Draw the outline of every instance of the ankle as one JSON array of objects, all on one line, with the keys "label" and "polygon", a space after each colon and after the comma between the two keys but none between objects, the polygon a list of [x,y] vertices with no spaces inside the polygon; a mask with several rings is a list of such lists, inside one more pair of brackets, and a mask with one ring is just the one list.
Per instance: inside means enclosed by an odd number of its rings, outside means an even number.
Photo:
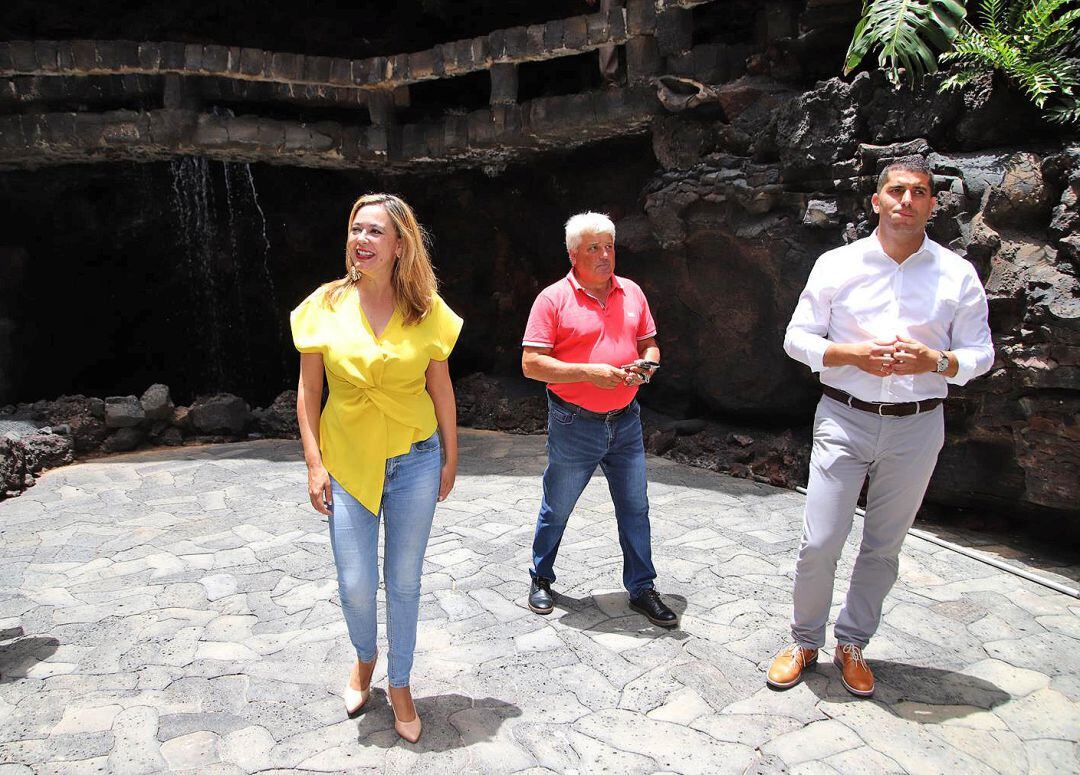
[{"label": "ankle", "polygon": [[411,691],[409,685],[404,687],[390,687],[389,692],[389,698],[394,711],[395,718],[400,721],[406,722],[411,721],[417,716],[411,695]]}]

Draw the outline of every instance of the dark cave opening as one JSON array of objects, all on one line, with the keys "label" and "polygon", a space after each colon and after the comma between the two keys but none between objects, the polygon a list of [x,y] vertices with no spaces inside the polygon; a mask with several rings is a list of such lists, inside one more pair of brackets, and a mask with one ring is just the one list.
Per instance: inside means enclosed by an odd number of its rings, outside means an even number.
[{"label": "dark cave opening", "polygon": [[[391,190],[410,201],[433,236],[434,256],[444,297],[467,321],[452,364],[456,377],[477,371],[513,376],[519,373],[519,339],[533,295],[567,271],[562,224],[574,212],[593,208],[617,215],[639,209],[638,194],[656,166],[646,138],[630,138],[551,155],[547,163],[513,165],[494,178],[479,171],[385,177],[365,173],[226,163],[186,156],[166,163],[78,165],[0,174],[0,206],[5,214],[3,250],[6,264],[23,255],[20,273],[5,278],[8,315],[18,322],[10,337],[16,351],[6,379],[14,385],[4,402],[24,402],[74,393],[98,396],[139,393],[152,382],[165,382],[182,403],[202,394],[225,389],[261,406],[294,385],[297,361],[288,328],[288,311],[321,283],[340,276],[345,219],[354,197],[373,190]],[[641,274],[654,259],[645,251],[626,250],[620,254],[620,271]],[[588,183],[598,176],[606,182],[600,190]]]}]

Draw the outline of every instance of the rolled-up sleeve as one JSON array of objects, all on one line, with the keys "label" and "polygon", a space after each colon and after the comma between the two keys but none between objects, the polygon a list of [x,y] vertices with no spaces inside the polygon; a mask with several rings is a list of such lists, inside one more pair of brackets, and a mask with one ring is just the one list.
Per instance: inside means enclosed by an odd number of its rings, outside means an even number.
[{"label": "rolled-up sleeve", "polygon": [[826,281],[827,270],[819,259],[812,270],[787,327],[783,346],[785,351],[790,357],[807,365],[816,373],[822,371],[824,355],[831,342],[826,337],[829,328],[831,297],[833,290]]},{"label": "rolled-up sleeve", "polygon": [[951,327],[950,348],[957,360],[958,370],[955,376],[945,378],[949,384],[962,385],[990,370],[995,357],[988,320],[988,307],[985,292],[973,269],[966,279]]}]

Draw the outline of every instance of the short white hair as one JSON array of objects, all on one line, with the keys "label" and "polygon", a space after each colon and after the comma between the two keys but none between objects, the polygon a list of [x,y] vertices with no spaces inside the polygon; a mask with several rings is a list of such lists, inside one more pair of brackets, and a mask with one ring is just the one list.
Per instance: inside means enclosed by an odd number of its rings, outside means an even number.
[{"label": "short white hair", "polygon": [[565,242],[568,251],[573,251],[580,245],[583,235],[587,233],[600,234],[609,234],[614,240],[615,234],[615,226],[607,215],[590,211],[574,215],[565,223]]}]

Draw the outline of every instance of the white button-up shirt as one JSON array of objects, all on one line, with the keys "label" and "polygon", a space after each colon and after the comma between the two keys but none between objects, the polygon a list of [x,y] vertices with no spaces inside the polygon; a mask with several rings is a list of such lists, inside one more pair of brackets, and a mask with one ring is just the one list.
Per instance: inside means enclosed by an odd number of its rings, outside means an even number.
[{"label": "white button-up shirt", "polygon": [[[947,396],[947,383],[962,385],[992,368],[994,353],[987,319],[988,309],[984,290],[972,264],[926,237],[920,249],[899,264],[884,252],[875,230],[871,236],[822,254],[813,268],[785,333],[784,348],[788,355],[820,373],[820,381],[865,401],[899,403]],[[954,352],[959,366],[957,374],[949,379],[938,373],[876,376],[852,366],[825,367],[822,360],[830,343],[852,343],[878,339],[892,340],[898,335],[918,341],[936,350]]]}]

